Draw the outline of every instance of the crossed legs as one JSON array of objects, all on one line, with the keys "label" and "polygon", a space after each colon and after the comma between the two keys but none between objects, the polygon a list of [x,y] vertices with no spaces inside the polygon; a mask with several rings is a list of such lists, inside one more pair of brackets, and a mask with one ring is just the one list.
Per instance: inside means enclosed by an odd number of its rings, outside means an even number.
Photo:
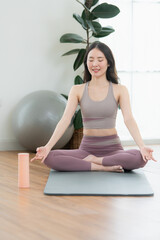
[{"label": "crossed legs", "polygon": [[44,162],[49,168],[52,168],[59,171],[110,171],[123,172],[123,169],[130,170],[142,167],[146,164],[143,159],[139,150],[134,149],[126,150],[119,150],[111,153],[106,156],[101,157],[97,157],[85,151],[80,149],[69,150],[65,150],[61,149],[63,150],[52,150],[47,157]]},{"label": "crossed legs", "polygon": [[93,155],[88,155],[85,159],[86,161],[91,162],[105,166],[121,165],[125,170],[131,170],[139,168],[144,167],[147,162],[144,162],[143,158],[139,150],[135,149],[131,149],[127,150],[119,150],[111,153],[106,156],[101,157],[97,157]]}]

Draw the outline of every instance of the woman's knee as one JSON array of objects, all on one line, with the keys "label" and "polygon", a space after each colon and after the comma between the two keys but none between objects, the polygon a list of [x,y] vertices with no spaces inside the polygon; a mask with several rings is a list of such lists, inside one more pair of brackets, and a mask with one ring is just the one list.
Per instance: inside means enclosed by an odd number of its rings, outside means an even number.
[{"label": "woman's knee", "polygon": [[59,150],[51,150],[47,156],[44,161],[44,164],[48,166],[50,168],[54,168],[54,164],[56,160],[56,155],[57,157],[58,153],[57,151]]},{"label": "woman's knee", "polygon": [[132,149],[132,153],[136,155],[134,157],[135,162],[134,160],[135,164],[135,168],[141,168],[145,166],[147,162],[146,163],[143,159],[143,157],[140,151],[141,150],[136,149]]},{"label": "woman's knee", "polygon": [[143,157],[139,149],[137,154],[139,155],[139,160],[140,166],[141,168],[145,166],[147,164],[148,160],[144,161]]}]

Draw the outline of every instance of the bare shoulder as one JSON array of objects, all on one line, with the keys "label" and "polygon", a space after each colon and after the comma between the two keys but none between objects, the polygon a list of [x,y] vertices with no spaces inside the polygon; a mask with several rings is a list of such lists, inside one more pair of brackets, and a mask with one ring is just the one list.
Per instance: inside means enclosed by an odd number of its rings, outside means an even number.
[{"label": "bare shoulder", "polygon": [[128,91],[127,87],[125,85],[121,84],[117,84],[113,83],[113,88],[117,95],[119,95],[123,94],[123,93]]},{"label": "bare shoulder", "polygon": [[122,84],[118,84],[118,87],[119,91],[118,89],[119,95],[119,103],[122,108],[127,101],[127,104],[130,100],[129,92],[126,86]]},{"label": "bare shoulder", "polygon": [[82,96],[85,85],[85,83],[82,84],[79,84],[73,85],[71,89],[77,97],[79,102]]},{"label": "bare shoulder", "polygon": [[128,90],[126,86],[122,84],[119,84],[119,89],[120,95],[127,94],[128,94]]},{"label": "bare shoulder", "polygon": [[121,96],[123,91],[123,87],[126,87],[124,85],[120,84],[112,83],[113,88],[113,92],[116,102],[119,103],[120,101],[120,96]]},{"label": "bare shoulder", "polygon": [[120,84],[112,83],[114,89],[115,87],[115,89],[120,91],[123,90],[123,88],[126,88],[126,86],[122,84],[118,83]]}]

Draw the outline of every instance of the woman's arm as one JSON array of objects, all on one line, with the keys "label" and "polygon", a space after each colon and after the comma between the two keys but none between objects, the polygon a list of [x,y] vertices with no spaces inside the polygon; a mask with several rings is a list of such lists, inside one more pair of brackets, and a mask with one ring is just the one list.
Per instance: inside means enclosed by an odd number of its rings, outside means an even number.
[{"label": "woman's arm", "polygon": [[69,93],[67,104],[64,112],[62,117],[58,123],[50,139],[46,145],[45,146],[49,148],[51,150],[53,146],[54,146],[64,133],[68,127],[75,112],[78,105],[78,85],[73,85]]},{"label": "woman's arm", "polygon": [[136,143],[139,147],[140,149],[144,147],[145,145],[143,141],[139,130],[136,122],[134,118],[131,110],[130,99],[128,91],[125,85],[120,85],[120,91],[119,102],[122,113],[123,114],[124,122],[129,131]]},{"label": "woman's arm", "polygon": [[120,88],[121,88],[120,91],[119,102],[122,113],[123,114],[124,122],[133,138],[139,147],[140,149],[140,151],[144,160],[144,161],[151,160],[156,161],[152,155],[153,149],[150,148],[146,146],[145,145],[143,141],[139,130],[136,122],[134,118],[131,110],[130,99],[129,94],[127,88],[123,85],[121,85]]}]

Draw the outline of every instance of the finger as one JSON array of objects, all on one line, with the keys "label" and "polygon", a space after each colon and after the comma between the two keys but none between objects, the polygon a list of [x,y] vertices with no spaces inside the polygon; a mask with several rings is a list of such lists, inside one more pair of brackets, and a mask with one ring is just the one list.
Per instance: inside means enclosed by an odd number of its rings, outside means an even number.
[{"label": "finger", "polygon": [[41,160],[42,158],[43,157],[39,157],[37,154],[35,157],[30,160],[31,162],[35,160]]},{"label": "finger", "polygon": [[153,156],[152,159],[153,161],[157,162],[157,161]]},{"label": "finger", "polygon": [[149,151],[149,154],[152,155],[153,151]]},{"label": "finger", "polygon": [[150,159],[157,162],[157,160],[153,157],[152,153],[150,153]]},{"label": "finger", "polygon": [[41,163],[43,163],[46,157],[42,157],[44,158],[41,160]]},{"label": "finger", "polygon": [[37,153],[40,149],[38,148],[36,149]]},{"label": "finger", "polygon": [[31,159],[30,162],[32,162],[37,158],[35,157]]},{"label": "finger", "polygon": [[152,160],[156,162],[158,161],[152,157],[154,156],[152,156],[144,158],[147,160]]},{"label": "finger", "polygon": [[35,159],[40,160],[42,160],[43,157],[41,156],[39,156]]},{"label": "finger", "polygon": [[150,147],[147,147],[147,149],[152,151],[154,150]]},{"label": "finger", "polygon": [[143,155],[143,159],[146,163],[146,159]]}]

